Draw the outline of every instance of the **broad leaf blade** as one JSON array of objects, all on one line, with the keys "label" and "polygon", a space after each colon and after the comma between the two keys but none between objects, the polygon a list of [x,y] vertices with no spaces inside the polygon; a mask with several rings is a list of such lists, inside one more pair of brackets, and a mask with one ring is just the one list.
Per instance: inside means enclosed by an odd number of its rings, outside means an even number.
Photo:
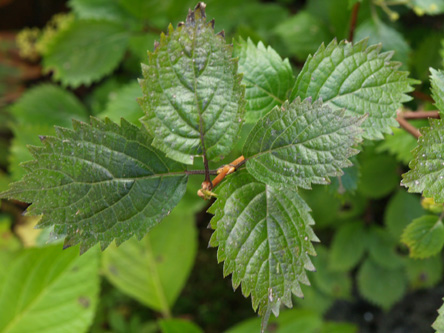
[{"label": "broad leaf blade", "polygon": [[257,181],[245,171],[239,171],[232,176],[217,190],[218,198],[215,204],[209,210],[215,215],[211,221],[211,225],[215,230],[210,241],[210,245],[218,247],[218,261],[224,261],[224,275],[232,274],[232,282],[235,289],[242,283],[242,293],[246,296],[251,295],[253,307],[255,311],[259,306],[259,312],[262,316],[272,310],[277,316],[281,302],[287,306],[292,307],[291,294],[302,295],[299,283],[309,284],[305,270],[315,270],[308,255],[316,255],[311,241],[318,241],[311,228],[314,223],[309,213],[310,209],[297,193],[291,190],[282,191]]},{"label": "broad leaf blade", "polygon": [[160,43],[154,52],[149,52],[148,65],[143,66],[143,79],[141,83],[144,97],[139,101],[147,116],[141,120],[154,136],[153,145],[166,153],[169,158],[192,165],[194,156],[203,155],[205,149],[208,160],[215,160],[230,152],[235,143],[242,119],[245,89],[241,84],[241,75],[237,74],[237,61],[233,59],[231,47],[226,44],[223,35],[214,33],[213,22],[206,22],[204,4],[199,3],[194,11],[190,12],[185,24],[180,24],[175,31],[171,25],[167,36],[162,33]]},{"label": "broad leaf blade", "polygon": [[368,118],[362,125],[364,132],[363,136],[368,139],[383,139],[383,133],[391,133],[390,127],[399,127],[395,119],[397,110],[403,103],[412,99],[405,94],[413,90],[411,86],[415,81],[408,79],[408,73],[399,71],[399,63],[389,61],[393,53],[379,53],[381,46],[375,45],[368,47],[365,40],[355,44],[343,42],[339,43],[335,40],[327,46],[322,45],[313,56],[309,56],[297,79],[292,98],[298,96],[304,99],[311,96],[314,100],[321,99],[334,109],[346,109],[346,115],[360,115],[369,114]]},{"label": "broad leaf blade", "polygon": [[328,184],[330,181],[328,177],[342,175],[342,168],[352,165],[348,158],[359,151],[350,147],[359,142],[361,131],[359,126],[362,122],[363,118],[345,116],[342,110],[332,110],[318,101],[312,103],[308,99],[302,102],[298,98],[290,104],[284,103],[281,108],[276,107],[268,114],[260,120],[252,130],[243,148],[243,154],[247,160],[247,170],[257,179],[265,183],[275,186],[296,186],[309,189],[312,183],[317,184]]},{"label": "broad leaf blade", "polygon": [[93,319],[99,290],[98,259],[98,251],[91,251],[85,255],[79,257],[78,247],[63,251],[59,245],[39,249],[35,248],[23,251],[7,269],[7,274],[0,287],[0,331],[11,333],[33,332],[46,333],[71,333],[86,332]]},{"label": "broad leaf blade", "polygon": [[420,130],[422,135],[418,140],[418,145],[413,151],[414,159],[409,163],[410,171],[402,175],[403,179],[401,183],[403,186],[407,187],[409,192],[423,193],[423,197],[433,197],[436,203],[444,203],[444,122],[441,120],[429,119],[430,127],[425,127]]},{"label": "broad leaf blade", "polygon": [[436,70],[432,68],[430,68],[431,74],[430,83],[431,81],[432,91],[432,96],[435,102],[435,104],[438,108],[439,109],[441,118],[443,118],[444,116],[444,72],[440,70]]},{"label": "broad leaf blade", "polygon": [[444,245],[444,225],[439,217],[434,215],[425,215],[415,220],[405,228],[400,240],[409,247],[410,253],[410,257],[415,258],[426,258],[434,255],[440,252]]},{"label": "broad leaf blade", "polygon": [[152,139],[145,132],[123,120],[121,127],[108,120],[102,121],[91,117],[92,125],[75,121],[73,123],[74,130],[58,128],[56,137],[41,137],[45,146],[31,148],[36,160],[29,162],[25,165],[28,173],[22,181],[13,184],[7,192],[2,193],[2,198],[10,198],[33,203],[28,210],[29,215],[44,215],[38,226],[44,227],[55,225],[54,233],[60,236],[66,234],[65,246],[81,243],[81,253],[100,241],[103,250],[115,239],[120,244],[134,235],[141,238],[166,215],[177,203],[185,192],[187,177],[184,171],[184,167],[163,157],[149,145]]},{"label": "broad leaf blade", "polygon": [[121,25],[107,21],[83,20],[85,21],[75,21],[67,28],[57,33],[51,41],[43,58],[44,69],[46,72],[53,71],[55,80],[59,80],[65,85],[76,87],[82,84],[88,85],[100,79],[111,72],[118,66],[124,55],[129,37],[126,31]]},{"label": "broad leaf blade", "polygon": [[244,75],[242,81],[246,87],[246,111],[245,118],[246,122],[255,122],[270,111],[277,105],[282,105],[287,98],[294,82],[294,78],[290,64],[288,59],[283,60],[271,47],[265,47],[261,41],[256,47],[250,39],[246,41],[240,39],[234,49],[234,55],[239,57],[239,67],[238,71]]}]

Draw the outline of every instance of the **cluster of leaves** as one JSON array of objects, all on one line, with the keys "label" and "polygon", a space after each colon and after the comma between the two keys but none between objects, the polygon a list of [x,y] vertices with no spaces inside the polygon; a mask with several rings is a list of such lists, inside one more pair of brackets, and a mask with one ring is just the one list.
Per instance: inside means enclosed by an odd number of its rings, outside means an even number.
[{"label": "cluster of leaves", "polygon": [[[356,0],[311,1],[293,17],[283,5],[246,1],[236,7],[243,25],[236,28],[229,3],[209,0],[211,11],[228,34],[252,38],[235,38],[234,49],[225,42],[224,33],[214,33],[214,21],[206,21],[204,5],[200,3],[175,30],[171,25],[146,59],[146,52],[169,21],[178,21],[190,2],[96,1],[70,0],[74,16],[53,20],[39,36],[36,50],[42,58],[43,68],[65,87],[75,88],[99,82],[83,99],[55,84],[42,84],[27,91],[10,109],[15,118],[9,166],[12,178],[18,181],[2,196],[32,203],[27,211],[29,215],[43,215],[37,226],[52,228],[52,238],[64,240],[64,248],[80,244],[81,254],[99,242],[103,252],[101,268],[108,280],[121,291],[168,318],[190,271],[196,254],[196,230],[192,216],[204,206],[196,197],[195,169],[202,169],[201,156],[216,168],[243,154],[246,163],[214,190],[218,200],[211,206],[213,234],[209,244],[218,247],[218,261],[224,261],[224,275],[232,274],[233,288],[240,287],[266,321],[272,311],[277,317],[281,304],[291,307],[295,296],[306,295],[306,301],[295,300],[303,309],[286,312],[274,323],[284,330],[354,332],[354,326],[322,322],[320,315],[338,298],[350,299],[352,282],[348,273],[358,266],[357,282],[360,295],[387,310],[402,297],[408,288],[430,287],[439,281],[442,268],[440,254],[444,241],[441,206],[432,204],[426,214],[417,197],[398,190],[391,198],[385,210],[384,225],[374,225],[376,217],[363,218],[366,204],[391,194],[399,184],[398,165],[413,160],[402,184],[442,204],[442,121],[432,119],[411,156],[416,141],[400,130],[390,137],[398,109],[412,98],[406,95],[418,81],[408,79],[407,65],[419,79],[427,75],[420,64],[408,64],[409,55],[417,56],[431,44],[432,37],[412,40],[415,52],[393,25],[371,15],[369,8],[382,7],[384,1],[363,2],[354,43],[329,41],[335,36],[343,40],[349,31],[343,23]],[[59,254],[56,246],[35,253],[31,250],[13,251],[5,256],[4,267],[25,280],[23,268],[38,257],[42,260],[67,262],[50,284],[31,286],[32,293],[50,295],[34,308],[19,303],[9,307],[23,319],[2,323],[7,329],[19,331],[65,286],[74,283],[64,275],[84,264],[86,273],[97,276],[99,254],[94,248],[76,260],[76,247]],[[66,298],[77,317],[76,331],[84,331],[91,322],[97,300],[98,278]],[[135,331],[157,327],[166,332],[176,329],[200,332],[196,326],[173,318],[136,327]],[[432,70],[433,97],[440,112],[444,112],[443,72]],[[330,248],[311,245],[319,239],[312,230],[315,220],[321,230],[336,230]],[[412,1],[407,4],[418,13],[437,14],[441,7],[427,7],[424,1]],[[231,329],[235,332],[246,332],[261,325],[256,319]],[[297,77],[288,59],[282,60],[281,55],[305,62]],[[17,282],[7,274],[0,276],[0,287]],[[143,61],[141,86],[136,82],[139,61]],[[396,253],[406,243],[412,258]],[[12,289],[0,295],[6,307]],[[372,140],[389,139],[373,148]],[[278,52],[259,41],[271,41]],[[23,266],[13,263],[16,257],[24,261]],[[331,184],[327,191],[315,184]],[[44,329],[56,324],[47,320]],[[434,42],[443,37],[431,34]],[[119,74],[106,78],[118,68]],[[378,153],[387,151],[397,157]]]}]

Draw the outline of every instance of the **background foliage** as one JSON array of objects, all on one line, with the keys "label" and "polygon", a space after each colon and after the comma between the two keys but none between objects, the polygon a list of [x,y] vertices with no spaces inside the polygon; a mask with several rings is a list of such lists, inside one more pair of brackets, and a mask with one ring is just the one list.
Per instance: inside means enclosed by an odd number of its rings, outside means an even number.
[{"label": "background foliage", "polygon": [[[19,202],[3,202],[0,223],[0,308],[8,310],[8,316],[1,316],[0,332],[26,332],[31,325],[42,332],[187,332],[249,332],[260,327],[260,320],[252,317],[250,302],[231,290],[230,281],[222,279],[222,267],[216,265],[216,251],[206,248],[210,240],[208,206],[195,195],[202,179],[191,176],[186,187],[178,180],[180,191],[185,193],[182,203],[169,212],[159,212],[167,218],[140,241],[133,238],[117,248],[113,245],[101,254],[94,248],[79,258],[77,246],[61,252],[57,232],[33,230],[36,219],[21,215],[26,206]],[[408,330],[425,332],[432,331],[431,325],[442,302],[442,248],[444,244],[444,228],[441,221],[442,205],[408,192],[399,185],[409,161],[429,172],[428,142],[441,147],[442,124],[439,120],[411,122],[425,134],[417,149],[416,139],[402,129],[395,129],[393,135],[387,134],[397,123],[381,112],[381,123],[364,126],[366,138],[385,138],[381,141],[363,141],[361,154],[351,158],[352,164],[341,178],[332,177],[330,186],[313,185],[313,190],[299,190],[300,195],[311,208],[315,232],[322,244],[314,246],[318,255],[312,261],[318,272],[307,272],[312,287],[301,286],[305,299],[294,299],[295,309],[282,311],[279,317],[270,321],[270,328],[280,332],[358,332]],[[195,1],[89,0],[69,0],[63,12],[38,28],[26,28],[9,40],[2,33],[2,55],[0,59],[0,103],[1,159],[0,190],[6,190],[9,183],[20,179],[25,174],[19,164],[33,159],[25,145],[40,145],[39,135],[55,135],[54,126],[74,127],[74,131],[58,132],[59,138],[92,132],[91,128],[80,128],[71,119],[86,121],[90,115],[120,123],[121,116],[128,120],[128,132],[135,133],[143,113],[135,99],[143,95],[135,80],[141,77],[140,62],[147,62],[146,50],[153,50],[154,42],[170,23],[182,21],[188,9],[195,7]],[[328,89],[303,78],[323,70],[316,59],[328,58],[335,49],[353,53],[365,49],[367,44],[383,43],[381,51],[367,53],[370,59],[383,64],[390,57],[384,52],[394,50],[392,66],[410,72],[410,77],[421,80],[411,94],[413,100],[400,93],[391,100],[384,100],[384,88],[372,92],[394,113],[403,101],[412,110],[443,110],[442,75],[444,51],[443,3],[436,1],[325,0],[264,2],[207,0],[207,16],[216,20],[216,31],[224,29],[227,41],[233,41],[248,98],[246,121],[234,151],[224,161],[239,157],[244,142],[256,143],[248,134],[254,123],[269,110],[291,96],[319,96],[332,108],[343,106],[353,116],[352,101],[348,94],[341,98],[330,98]],[[414,169],[402,180],[442,202],[442,182],[440,177],[419,179]],[[350,20],[355,3],[360,3],[354,41],[369,40],[352,46],[330,40],[348,38]],[[255,86],[255,77],[267,70],[279,78],[279,82]],[[99,135],[117,136],[119,129],[96,120],[101,127]],[[253,180],[239,173],[235,183],[240,188]],[[234,191],[220,186],[220,195],[228,198]],[[434,325],[435,331],[443,330],[442,317]],[[257,185],[249,195],[264,192]],[[430,73],[436,107],[431,98]],[[114,141],[104,140],[104,144],[114,148]],[[268,62],[253,62],[260,55]],[[246,166],[253,171],[259,167],[252,163]],[[415,303],[424,304],[422,309],[411,307]],[[302,182],[295,185],[305,188],[310,186]],[[228,226],[230,221],[216,214]],[[294,79],[302,71],[301,75],[293,88]],[[387,82],[394,78],[387,72]],[[308,226],[312,217],[305,217]]]}]

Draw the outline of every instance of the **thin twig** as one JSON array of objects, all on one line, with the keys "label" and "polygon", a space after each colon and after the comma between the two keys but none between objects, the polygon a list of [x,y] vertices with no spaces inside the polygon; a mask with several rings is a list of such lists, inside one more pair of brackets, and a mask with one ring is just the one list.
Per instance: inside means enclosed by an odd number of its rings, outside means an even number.
[{"label": "thin twig", "polygon": [[437,111],[404,111],[406,112],[402,112],[402,117],[405,119],[426,119],[430,118],[439,119],[440,117],[439,112]]},{"label": "thin twig", "polygon": [[359,10],[360,6],[360,2],[356,2],[358,3],[355,3],[352,9],[349,32],[348,41],[353,42],[355,27],[356,29],[356,24]]},{"label": "thin twig", "polygon": [[[205,175],[206,171],[204,170],[188,170],[184,172],[186,173],[184,174],[191,175]],[[216,170],[209,170],[209,174],[212,175],[217,175],[218,173],[218,171]]]},{"label": "thin twig", "polygon": [[409,123],[408,123],[406,119],[404,119],[402,112],[400,112],[398,111],[397,117],[396,119],[402,128],[406,130],[408,133],[412,134],[415,138],[419,138],[421,135],[420,131],[415,127]]}]

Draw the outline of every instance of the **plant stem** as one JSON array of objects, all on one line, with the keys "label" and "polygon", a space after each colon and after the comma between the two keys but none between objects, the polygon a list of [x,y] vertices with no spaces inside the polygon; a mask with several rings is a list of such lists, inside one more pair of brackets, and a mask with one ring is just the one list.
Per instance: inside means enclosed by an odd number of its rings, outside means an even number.
[{"label": "plant stem", "polygon": [[[204,170],[189,170],[185,171],[185,174],[190,175],[205,175],[206,173],[206,171]],[[218,171],[216,170],[210,170],[208,171],[210,175],[217,175],[218,173]]]},{"label": "plant stem", "polygon": [[409,123],[407,121],[403,116],[402,112],[398,111],[396,120],[397,120],[401,127],[407,131],[408,133],[412,134],[415,138],[419,138],[421,135],[420,131],[415,127]]},{"label": "plant stem", "polygon": [[439,119],[440,117],[439,112],[437,111],[404,111],[406,112],[402,112],[402,117],[405,119],[426,119],[430,118]]},{"label": "plant stem", "polygon": [[360,6],[360,2],[358,2],[354,4],[352,10],[350,22],[350,27],[349,32],[348,41],[353,42],[354,34],[354,33],[356,26],[357,18]]}]

